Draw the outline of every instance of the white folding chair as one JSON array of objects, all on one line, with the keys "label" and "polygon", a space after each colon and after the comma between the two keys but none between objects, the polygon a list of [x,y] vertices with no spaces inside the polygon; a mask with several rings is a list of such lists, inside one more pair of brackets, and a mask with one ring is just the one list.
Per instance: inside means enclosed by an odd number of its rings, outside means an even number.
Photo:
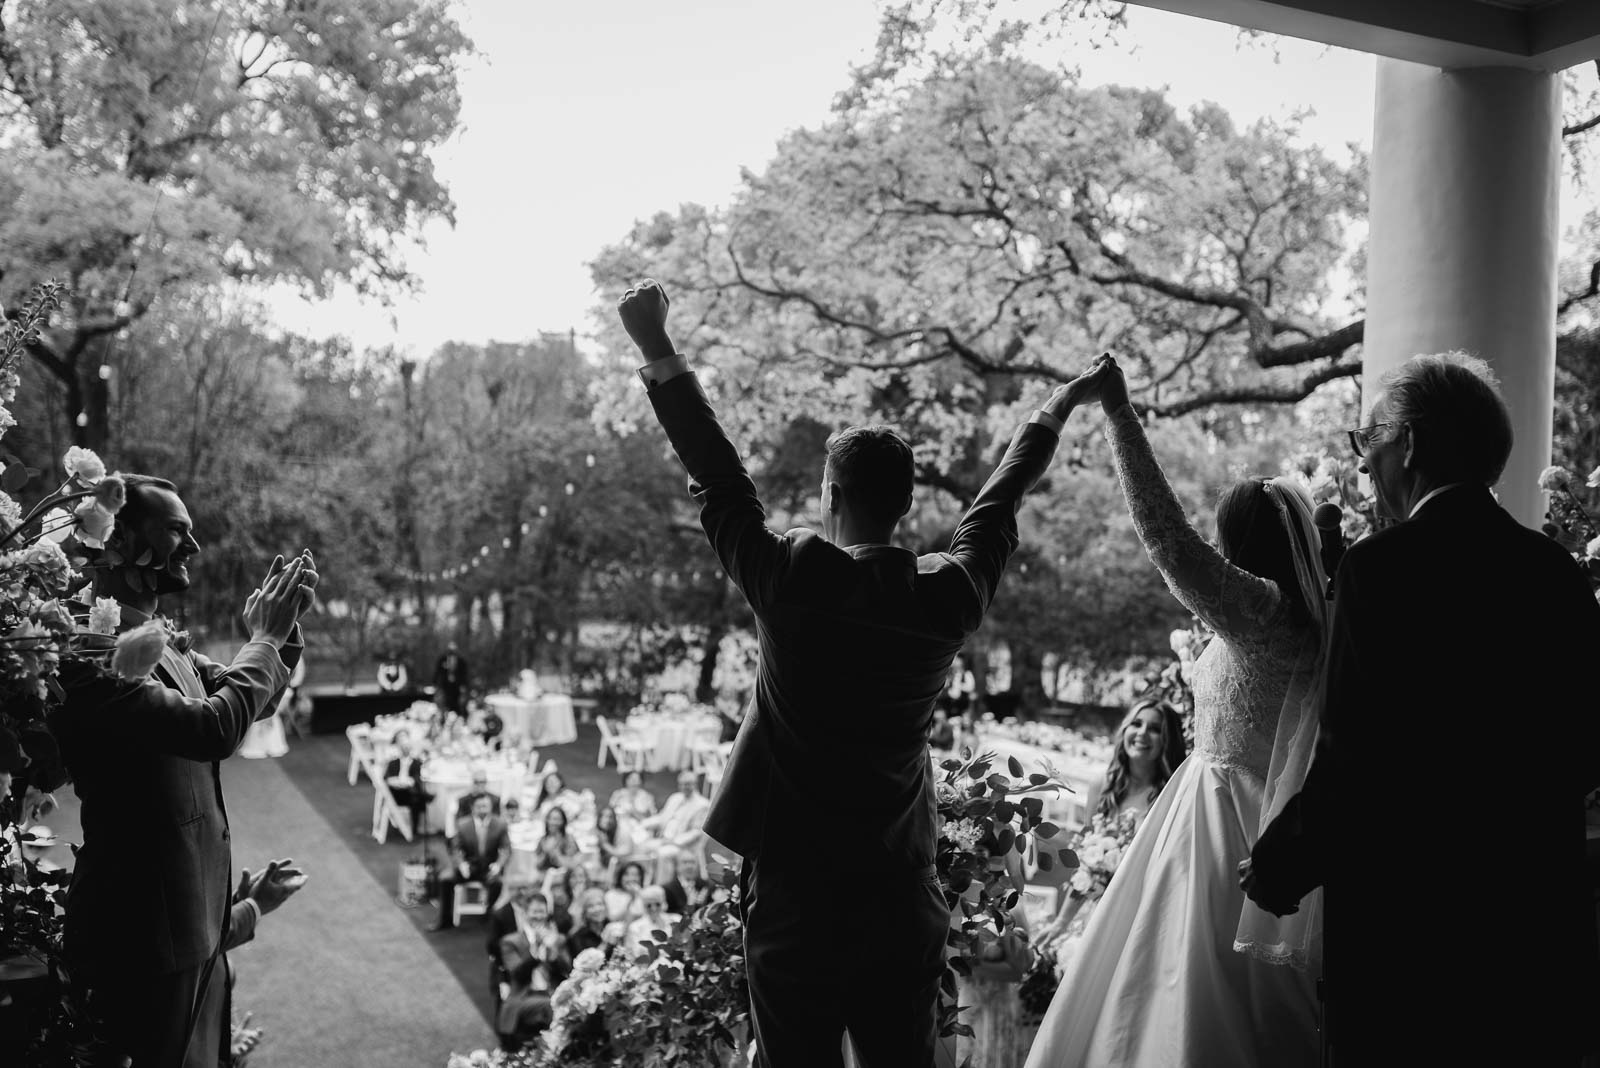
[{"label": "white folding chair", "polygon": [[722,760],[721,723],[713,723],[696,728],[689,745],[690,769],[698,774],[707,774],[715,767],[720,767]]},{"label": "white folding chair", "polygon": [[387,783],[381,773],[372,776],[369,765],[369,772],[374,788],[374,798],[372,835],[380,843],[385,843],[389,827],[394,825],[408,843],[413,840],[414,831],[410,812],[398,806]]},{"label": "white folding chair", "polygon": [[648,746],[638,736],[626,731],[615,731],[605,716],[596,716],[600,735],[600,746],[597,758],[597,767],[604,767],[608,753],[612,756],[619,771],[645,770],[648,754]]},{"label": "white folding chair", "polygon": [[453,890],[454,915],[458,918],[469,915],[483,916],[489,909],[487,889],[483,883],[476,881],[467,881],[455,884]]},{"label": "white folding chair", "polygon": [[351,748],[347,777],[350,785],[356,785],[363,768],[375,760],[376,754],[370,739],[370,730],[366,724],[354,724],[345,729]]}]

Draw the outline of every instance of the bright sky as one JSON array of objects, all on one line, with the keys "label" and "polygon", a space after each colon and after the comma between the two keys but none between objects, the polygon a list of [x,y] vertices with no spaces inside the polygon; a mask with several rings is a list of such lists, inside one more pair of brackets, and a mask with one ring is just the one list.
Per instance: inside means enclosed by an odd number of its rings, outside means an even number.
[{"label": "bright sky", "polygon": [[[393,344],[423,357],[444,341],[520,340],[547,331],[588,333],[594,300],[586,264],[600,248],[626,234],[634,220],[689,202],[722,204],[738,185],[741,166],[760,169],[785,131],[822,122],[851,65],[869,55],[877,30],[872,0],[820,0],[781,5],[735,0],[590,0],[580,4],[528,3],[524,0],[466,0],[457,10],[481,54],[462,77],[463,129],[437,158],[457,205],[457,226],[429,228],[427,249],[412,256],[424,290],[389,310],[345,294],[315,306],[294,294],[279,294],[273,302],[283,327],[315,336],[343,333],[361,347]],[[1241,43],[1233,27],[1131,6],[1118,46],[1072,55],[1088,84],[1166,85],[1180,107],[1213,99],[1243,121],[1311,111],[1303,125],[1305,139],[1336,150],[1351,141],[1370,145],[1374,60],[1368,56],[1285,39]]]}]

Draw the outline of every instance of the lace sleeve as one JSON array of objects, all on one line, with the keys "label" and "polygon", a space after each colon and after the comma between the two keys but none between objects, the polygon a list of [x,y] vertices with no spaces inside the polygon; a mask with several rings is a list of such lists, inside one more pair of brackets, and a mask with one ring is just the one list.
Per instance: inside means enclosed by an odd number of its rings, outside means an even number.
[{"label": "lace sleeve", "polygon": [[1161,470],[1134,409],[1126,406],[1113,413],[1106,433],[1137,534],[1176,599],[1220,634],[1244,636],[1260,633],[1282,606],[1283,599],[1275,582],[1255,576],[1231,564],[1194,529]]}]

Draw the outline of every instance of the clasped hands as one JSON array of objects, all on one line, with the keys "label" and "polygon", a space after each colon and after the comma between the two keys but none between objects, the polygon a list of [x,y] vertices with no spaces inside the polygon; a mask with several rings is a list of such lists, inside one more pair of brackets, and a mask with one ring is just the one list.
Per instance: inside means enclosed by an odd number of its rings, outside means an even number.
[{"label": "clasped hands", "polygon": [[310,550],[306,550],[287,564],[281,554],[275,558],[264,581],[247,599],[243,614],[244,621],[252,640],[265,640],[279,648],[286,642],[294,626],[315,603],[315,589],[320,577]]}]

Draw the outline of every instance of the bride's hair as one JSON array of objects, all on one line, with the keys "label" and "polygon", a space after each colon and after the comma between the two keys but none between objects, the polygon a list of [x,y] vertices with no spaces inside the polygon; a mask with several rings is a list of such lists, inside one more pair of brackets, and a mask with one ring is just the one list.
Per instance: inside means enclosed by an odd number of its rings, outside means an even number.
[{"label": "bride's hair", "polygon": [[1127,796],[1131,775],[1128,757],[1123,743],[1128,728],[1142,712],[1153,709],[1159,712],[1162,736],[1159,756],[1153,773],[1149,800],[1153,802],[1186,754],[1180,715],[1169,702],[1156,699],[1145,699],[1135,703],[1123,719],[1114,736],[1114,750],[1106,770],[1104,781],[1096,811],[1097,815],[1114,816]]},{"label": "bride's hair", "polygon": [[1297,618],[1306,619],[1310,613],[1298,580],[1289,532],[1285,527],[1280,511],[1267,492],[1265,479],[1251,478],[1236,483],[1222,493],[1217,506],[1218,549],[1225,558],[1239,568],[1259,577],[1275,582],[1292,606]]}]

